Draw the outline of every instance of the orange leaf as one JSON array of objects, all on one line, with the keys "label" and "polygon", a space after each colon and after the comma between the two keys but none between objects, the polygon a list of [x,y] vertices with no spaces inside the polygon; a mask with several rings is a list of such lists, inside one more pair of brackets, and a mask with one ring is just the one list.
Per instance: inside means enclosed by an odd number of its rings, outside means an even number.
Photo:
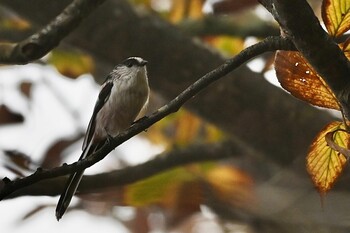
[{"label": "orange leaf", "polygon": [[339,37],[350,29],[350,0],[324,0],[322,6],[322,17],[329,34],[335,37]]},{"label": "orange leaf", "polygon": [[203,10],[202,10],[204,2],[203,0],[194,0],[190,1],[188,16],[191,19],[199,19],[203,17]]},{"label": "orange leaf", "polygon": [[251,177],[247,174],[233,167],[225,165],[221,165],[213,168],[208,172],[206,176],[206,180],[210,185],[214,194],[223,201],[233,206],[240,207],[249,207],[254,201],[254,193],[253,191],[254,183]]},{"label": "orange leaf", "polygon": [[[307,169],[311,177],[313,182],[320,192],[323,193],[327,192],[332,186],[343,170],[346,162],[346,157],[342,154],[341,154],[337,148],[348,148],[349,142],[350,140],[348,132],[341,131],[345,129],[343,122],[332,122],[325,127],[316,137],[310,147],[309,152],[307,156]],[[330,132],[332,135],[332,139],[325,139],[330,136]],[[331,144],[327,143],[327,140],[332,142]]]},{"label": "orange leaf", "polygon": [[276,55],[275,64],[275,68],[277,77],[283,88],[290,92],[295,97],[314,105],[321,107],[329,108],[339,110],[340,108],[337,99],[327,85],[323,80],[306,61],[299,52],[287,51],[278,51]]},{"label": "orange leaf", "polygon": [[174,23],[176,23],[182,20],[184,16],[185,8],[185,1],[183,0],[172,1],[172,6],[170,11],[169,20]]}]

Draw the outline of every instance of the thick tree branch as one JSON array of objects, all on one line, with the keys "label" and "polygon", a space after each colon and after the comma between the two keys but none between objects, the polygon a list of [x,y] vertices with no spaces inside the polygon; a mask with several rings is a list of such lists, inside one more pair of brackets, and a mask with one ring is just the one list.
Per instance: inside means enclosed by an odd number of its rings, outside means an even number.
[{"label": "thick tree branch", "polygon": [[342,107],[348,117],[350,117],[349,91],[350,85],[349,77],[350,75],[350,63],[333,39],[322,28],[310,5],[304,0],[268,0],[260,0],[263,4],[273,15],[278,22],[285,33],[293,42],[297,48],[314,68],[323,78],[333,91],[342,105]]},{"label": "thick tree branch", "polygon": [[39,59],[45,55],[60,43],[60,41],[76,28],[84,18],[85,18],[101,4],[106,0],[75,0],[65,8],[63,12],[56,17],[52,22],[35,34],[32,35],[28,38],[18,43],[0,43],[0,63],[5,64],[25,64],[34,60]]},{"label": "thick tree branch", "polygon": [[175,112],[189,100],[211,84],[224,76],[252,58],[265,52],[279,50],[290,50],[295,49],[290,40],[279,37],[270,37],[252,46],[247,48],[235,57],[226,61],[225,63],[202,77],[181,93],[175,98],[148,117],[143,119],[132,125],[129,129],[115,137],[114,140],[107,143],[98,151],[86,159],[70,165],[64,165],[61,167],[50,170],[44,171],[39,170],[35,173],[27,177],[18,180],[12,181],[4,179],[5,184],[0,193],[0,200],[17,190],[42,180],[52,178],[57,176],[64,175],[89,167],[101,160],[116,147],[137,134],[148,128],[155,123],[170,114]]}]

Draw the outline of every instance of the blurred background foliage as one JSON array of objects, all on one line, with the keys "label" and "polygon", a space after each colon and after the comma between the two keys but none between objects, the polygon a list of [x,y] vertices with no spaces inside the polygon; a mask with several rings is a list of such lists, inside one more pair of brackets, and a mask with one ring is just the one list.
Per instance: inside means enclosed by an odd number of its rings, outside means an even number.
[{"label": "blurred background foliage", "polygon": [[[231,160],[225,161],[199,163],[173,169],[124,187],[117,187],[102,193],[82,195],[79,202],[72,209],[83,209],[97,215],[111,215],[114,206],[124,205],[134,207],[134,217],[127,220],[114,216],[117,220],[122,222],[131,232],[150,232],[156,229],[174,229],[180,232],[193,232],[193,225],[201,223],[197,216],[212,216],[212,211],[220,217],[209,218],[219,226],[218,232],[251,232],[248,224],[242,229],[237,226],[233,227],[225,221],[229,215],[242,209],[249,212],[255,206],[254,180],[252,176],[241,168]],[[279,34],[278,27],[267,14],[262,13],[257,1],[247,0],[231,0],[215,1],[193,0],[128,0],[135,7],[158,15],[193,38],[202,42],[212,50],[224,57],[232,57],[250,44],[267,36]],[[217,128],[212,123],[204,121],[201,117],[190,111],[184,109],[160,121],[141,135],[151,142],[163,148],[163,153],[179,148],[185,148],[191,145],[217,143],[223,142],[227,138],[224,132]],[[4,155],[7,159],[4,167],[18,176],[23,176],[34,170],[38,166],[49,168],[58,166],[65,161],[61,153],[82,138],[84,134],[84,128],[76,136],[68,138],[57,138],[56,142],[48,146],[40,162],[32,160],[27,152],[12,150],[5,151]],[[37,63],[53,65],[61,74],[74,80],[87,73],[94,73],[97,65],[93,57],[83,51],[68,46],[64,44],[51,52]],[[0,42],[16,41],[30,34],[31,22],[25,20],[4,7],[0,7]],[[27,116],[13,110],[11,106],[0,104],[0,127],[5,127],[10,124],[22,124]],[[30,100],[31,96],[32,85],[31,81],[24,81],[16,88]],[[270,70],[274,54],[263,56],[261,72],[266,72]],[[154,92],[151,99],[151,110],[160,106],[166,102]],[[155,213],[163,216],[156,225],[150,223],[150,216]],[[53,206],[40,206],[24,216],[25,220],[46,207]],[[120,159],[119,163],[108,168],[120,168],[129,165],[128,161]],[[313,1],[313,8],[317,9],[321,1]],[[237,223],[243,223],[244,215]],[[211,211],[205,210],[205,206],[209,207]]]}]

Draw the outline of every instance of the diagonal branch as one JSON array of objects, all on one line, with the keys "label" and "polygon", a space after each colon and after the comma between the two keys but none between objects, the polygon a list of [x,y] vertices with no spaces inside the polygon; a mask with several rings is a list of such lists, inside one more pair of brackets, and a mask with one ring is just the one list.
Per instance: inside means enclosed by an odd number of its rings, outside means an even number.
[{"label": "diagonal branch", "polygon": [[58,45],[63,38],[64,38],[78,26],[80,22],[106,0],[75,0],[65,8],[63,12],[56,17],[53,21],[46,26],[40,31],[26,39],[18,43],[0,43],[0,63],[5,64],[25,64],[34,60],[41,58]]},{"label": "diagonal branch", "polygon": [[291,41],[287,39],[279,37],[269,37],[262,41],[245,49],[235,57],[226,61],[225,63],[212,71],[206,74],[190,86],[167,104],[162,107],[148,117],[142,119],[133,125],[127,130],[117,136],[112,140],[107,143],[99,150],[91,156],[84,160],[68,165],[64,165],[60,167],[49,170],[39,170],[33,174],[27,177],[13,181],[11,181],[7,178],[2,179],[5,184],[0,193],[0,200],[17,190],[35,183],[42,180],[68,174],[89,167],[103,159],[109,153],[119,145],[141,132],[168,115],[175,112],[189,100],[211,84],[229,73],[252,58],[265,52],[279,50],[294,50],[294,47]]},{"label": "diagonal branch", "polygon": [[[94,74],[96,81],[102,82],[110,69],[114,67],[116,62],[135,55],[143,57],[151,64],[148,68],[150,86],[153,91],[168,101],[172,99],[202,76],[220,65],[224,62],[224,58],[218,53],[192,38],[154,14],[136,8],[127,0],[105,2],[72,33],[62,41],[70,47],[72,46],[89,53],[95,59],[96,67]],[[296,159],[300,159],[300,154],[304,154],[309,142],[324,124],[333,119],[330,115],[293,98],[282,90],[269,84],[264,78],[262,73],[252,72],[247,66],[243,65],[212,86],[210,90],[200,93],[198,97],[187,102],[185,107],[223,130],[230,136],[239,138],[268,157],[281,164],[288,165]],[[58,15],[71,0],[50,1],[44,0],[26,0],[32,4],[23,4],[23,0],[1,0],[2,4],[29,20],[35,25],[42,26],[49,22],[53,15]],[[42,12],[34,15],[33,12]],[[158,46],[149,46],[154,44]]]}]

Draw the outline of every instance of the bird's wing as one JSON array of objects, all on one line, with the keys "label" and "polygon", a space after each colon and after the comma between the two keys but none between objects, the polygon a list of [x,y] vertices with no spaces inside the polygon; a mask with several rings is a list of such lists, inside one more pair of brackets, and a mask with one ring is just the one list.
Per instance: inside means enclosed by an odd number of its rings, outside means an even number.
[{"label": "bird's wing", "polygon": [[85,150],[88,145],[92,139],[95,129],[96,121],[96,117],[98,113],[104,105],[108,99],[111,93],[111,90],[113,86],[113,82],[111,79],[109,82],[109,80],[105,82],[102,87],[95,105],[93,113],[88,126],[86,134],[84,140],[82,149]]}]

